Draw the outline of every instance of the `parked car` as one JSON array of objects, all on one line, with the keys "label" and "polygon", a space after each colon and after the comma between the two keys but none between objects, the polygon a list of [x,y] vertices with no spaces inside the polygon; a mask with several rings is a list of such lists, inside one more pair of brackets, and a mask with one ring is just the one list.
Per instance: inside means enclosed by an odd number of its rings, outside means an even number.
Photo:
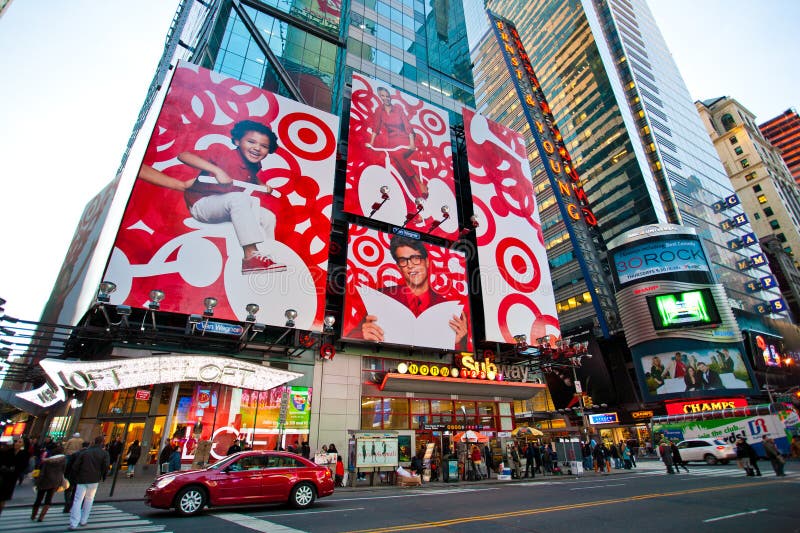
[{"label": "parked car", "polygon": [[714,441],[702,439],[694,439],[690,440],[682,441],[677,444],[682,460],[687,462],[692,461],[704,461],[711,466],[718,462],[722,464],[728,464],[730,460],[736,458],[736,451],[733,445],[725,443],[719,443]]},{"label": "parked car", "polygon": [[245,505],[287,502],[294,507],[303,508],[311,506],[316,498],[330,496],[334,491],[334,482],[329,469],[293,453],[274,451],[247,451],[234,454],[202,470],[169,473],[158,477],[146,491],[145,504],[154,508],[167,509],[174,508],[180,515],[194,515],[207,506]]}]

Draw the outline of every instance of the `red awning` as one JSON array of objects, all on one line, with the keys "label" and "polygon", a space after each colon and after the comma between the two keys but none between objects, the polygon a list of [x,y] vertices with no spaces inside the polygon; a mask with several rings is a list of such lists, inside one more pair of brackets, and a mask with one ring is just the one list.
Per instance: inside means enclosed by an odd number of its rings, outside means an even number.
[{"label": "red awning", "polygon": [[465,379],[440,376],[436,377],[394,373],[387,373],[379,389],[387,391],[428,393],[437,394],[454,394],[475,396],[500,397],[522,400],[529,399],[546,390],[546,385],[535,383],[527,383],[503,381],[494,381],[475,379]]}]

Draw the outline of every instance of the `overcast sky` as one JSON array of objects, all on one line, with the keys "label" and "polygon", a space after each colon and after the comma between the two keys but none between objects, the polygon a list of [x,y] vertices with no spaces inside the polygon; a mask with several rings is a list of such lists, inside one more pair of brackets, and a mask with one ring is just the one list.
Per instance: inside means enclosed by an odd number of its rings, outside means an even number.
[{"label": "overcast sky", "polygon": [[[38,320],[57,275],[84,206],[114,176],[163,47],[165,36],[175,11],[177,0],[15,0],[0,20],[0,70],[4,82],[0,84],[0,218],[2,225],[3,260],[0,269],[0,297],[7,299],[6,313],[23,319]],[[650,0],[651,7],[695,100],[727,95],[735,97],[762,121],[798,105],[798,67],[800,0]]]}]

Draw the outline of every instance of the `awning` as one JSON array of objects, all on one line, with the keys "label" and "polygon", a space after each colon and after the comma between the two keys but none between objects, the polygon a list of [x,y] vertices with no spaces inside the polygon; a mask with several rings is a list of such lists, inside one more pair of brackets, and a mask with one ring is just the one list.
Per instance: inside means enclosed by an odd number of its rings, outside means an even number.
[{"label": "awning", "polygon": [[529,399],[546,390],[546,384],[486,380],[437,377],[392,373],[387,373],[379,388],[383,391],[412,392],[439,394],[452,394],[493,397],[502,397],[523,400]]}]

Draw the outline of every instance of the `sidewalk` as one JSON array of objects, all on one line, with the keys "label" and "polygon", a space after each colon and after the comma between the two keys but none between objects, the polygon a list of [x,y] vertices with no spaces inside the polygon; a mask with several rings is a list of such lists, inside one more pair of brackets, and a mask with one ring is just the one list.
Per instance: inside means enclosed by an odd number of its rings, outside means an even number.
[{"label": "sidewalk", "polygon": [[[114,486],[114,495],[110,496],[113,481],[113,477],[109,476],[106,481],[100,483],[94,502],[103,502],[142,501],[146,490],[154,479],[153,473],[147,473],[131,479],[127,478],[122,474],[118,477]],[[526,478],[510,480],[499,480],[494,477],[490,479],[475,481],[462,481],[451,483],[437,481],[426,483],[421,486],[409,487],[417,490],[426,489],[465,488],[484,485],[509,484],[539,482],[544,481],[573,479],[577,476],[559,475],[538,475],[534,478]],[[27,476],[22,485],[16,487],[12,499],[7,502],[6,508],[25,507],[31,507],[35,498],[32,480]],[[369,481],[359,481],[355,487],[336,487],[336,493],[395,489],[408,490],[397,485],[381,484],[376,481],[376,485],[369,485]],[[579,477],[588,478],[599,478],[611,475],[630,473],[637,470],[614,469],[605,473],[585,472]],[[63,493],[54,495],[53,502],[54,507],[63,505],[64,499]],[[647,463],[652,460],[644,459]]]}]

